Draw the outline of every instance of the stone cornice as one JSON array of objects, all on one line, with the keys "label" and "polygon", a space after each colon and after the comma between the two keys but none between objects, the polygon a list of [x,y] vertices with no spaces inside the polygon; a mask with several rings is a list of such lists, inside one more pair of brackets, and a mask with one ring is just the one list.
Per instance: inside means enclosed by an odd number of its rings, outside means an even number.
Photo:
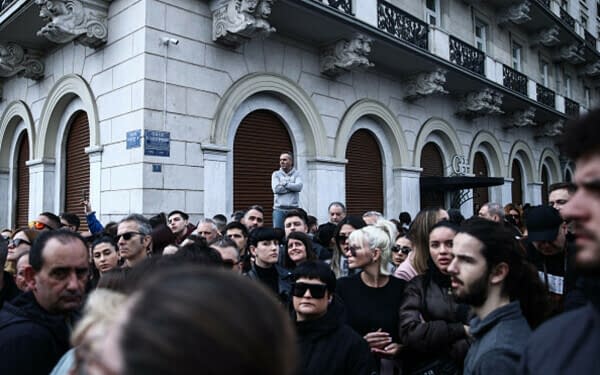
[{"label": "stone cornice", "polygon": [[11,77],[18,74],[18,75],[37,80],[42,78],[44,74],[44,64],[38,57],[39,54],[35,53],[31,53],[16,43],[9,42],[5,44],[0,43],[0,77]]},{"label": "stone cornice", "polygon": [[37,32],[37,35],[46,37],[50,41],[61,44],[70,42],[74,40],[79,43],[88,47],[97,48],[107,42],[108,32],[107,19],[109,0],[35,0],[35,3],[40,6],[40,16],[48,23]]}]

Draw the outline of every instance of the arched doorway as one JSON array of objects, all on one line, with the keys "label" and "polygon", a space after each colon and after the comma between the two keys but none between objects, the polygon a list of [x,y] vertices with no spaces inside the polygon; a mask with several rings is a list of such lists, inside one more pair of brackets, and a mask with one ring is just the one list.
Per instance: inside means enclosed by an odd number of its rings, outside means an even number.
[{"label": "arched doorway", "polygon": [[65,162],[65,187],[64,208],[65,212],[73,213],[78,215],[81,222],[80,231],[87,231],[87,223],[85,217],[84,209],[81,203],[82,199],[89,196],[90,178],[90,167],[89,158],[84,149],[89,146],[89,124],[86,112],[78,112],[69,127],[67,134]]},{"label": "arched doorway", "polygon": [[512,164],[511,171],[511,176],[513,180],[511,187],[512,199],[512,203],[518,205],[523,205],[522,170],[520,163],[515,159]]},{"label": "arched doorway", "polygon": [[[434,142],[429,142],[422,149],[420,161],[420,165],[423,170],[421,174],[424,177],[444,177],[444,161],[439,147]],[[421,209],[440,207],[445,207],[445,197],[443,192],[439,191],[425,191],[421,190],[420,197]]]},{"label": "arched doorway", "polygon": [[548,203],[549,178],[549,173],[547,168],[544,164],[542,167],[541,179],[542,177],[542,198],[541,200],[543,205],[547,205]]},{"label": "arched doorway", "polygon": [[15,228],[23,227],[28,225],[29,215],[29,170],[26,163],[29,159],[29,145],[27,132],[22,132],[17,143],[18,147],[16,169],[16,190],[15,211],[14,215],[15,221]]},{"label": "arched doorway", "polygon": [[348,161],[346,168],[346,202],[348,215],[362,215],[365,211],[375,210],[383,213],[383,167],[381,151],[376,139],[371,131],[364,129],[360,129],[353,134],[348,143],[345,156]]},{"label": "arched doorway", "polygon": [[262,206],[265,210],[264,216],[266,225],[272,225],[273,194],[271,188],[271,176],[274,171],[279,168],[279,157],[282,152],[293,151],[291,139],[284,125],[278,117],[270,111],[260,110],[251,113],[242,120],[235,134],[233,154],[234,161],[233,172],[233,206],[234,210],[246,210],[249,206],[257,204]]},{"label": "arched doorway", "polygon": [[[489,201],[489,189],[486,187],[482,187],[473,189],[473,203],[474,215],[477,215],[481,206]],[[482,152],[476,152],[474,159],[473,172],[476,177],[489,177],[489,174],[486,159]]]}]

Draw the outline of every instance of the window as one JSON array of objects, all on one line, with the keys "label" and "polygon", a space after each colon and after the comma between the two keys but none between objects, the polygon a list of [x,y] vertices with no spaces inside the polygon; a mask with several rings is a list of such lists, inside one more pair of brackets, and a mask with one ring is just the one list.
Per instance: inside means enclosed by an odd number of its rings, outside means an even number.
[{"label": "window", "polygon": [[484,52],[486,52],[487,48],[487,30],[488,26],[485,23],[478,19],[476,19],[475,22],[475,44],[476,48]]},{"label": "window", "polygon": [[591,106],[591,92],[589,87],[584,87],[584,100],[585,106],[589,109]]},{"label": "window", "polygon": [[519,43],[513,42],[512,49],[512,61],[513,69],[518,70],[516,71],[521,71],[522,51],[522,47]]},{"label": "window", "polygon": [[570,75],[566,74],[564,76],[564,94],[567,98],[571,98],[572,97],[572,93],[571,88],[572,87],[571,83],[571,79]]},{"label": "window", "polygon": [[546,60],[540,59],[540,79],[543,86],[548,87],[549,87],[549,64]]},{"label": "window", "polygon": [[568,0],[560,0],[560,7],[564,9],[564,10],[568,10],[569,6],[569,4]]},{"label": "window", "polygon": [[431,25],[440,26],[440,20],[441,16],[440,7],[440,0],[426,0],[425,17],[426,22]]}]

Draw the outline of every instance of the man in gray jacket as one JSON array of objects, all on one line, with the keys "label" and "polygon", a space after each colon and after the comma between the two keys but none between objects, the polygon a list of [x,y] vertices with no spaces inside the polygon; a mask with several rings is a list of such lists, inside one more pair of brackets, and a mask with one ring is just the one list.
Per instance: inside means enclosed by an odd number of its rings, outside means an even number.
[{"label": "man in gray jacket", "polygon": [[303,185],[301,177],[298,171],[294,168],[293,155],[291,152],[285,152],[280,155],[280,169],[273,172],[271,180],[271,184],[274,195],[273,218],[273,227],[283,229],[284,225],[284,220],[286,213],[290,210],[299,208],[299,194],[302,189]]}]

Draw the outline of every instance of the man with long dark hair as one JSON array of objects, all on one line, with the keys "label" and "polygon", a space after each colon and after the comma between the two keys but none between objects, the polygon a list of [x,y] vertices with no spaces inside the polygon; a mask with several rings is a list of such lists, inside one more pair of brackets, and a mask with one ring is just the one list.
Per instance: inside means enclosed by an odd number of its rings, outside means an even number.
[{"label": "man with long dark hair", "polygon": [[452,252],[454,257],[447,270],[451,274],[452,291],[458,301],[472,306],[476,317],[470,321],[470,333],[475,339],[469,350],[465,361],[464,374],[515,374],[520,356],[531,333],[530,324],[535,327],[545,317],[546,293],[534,267],[526,262],[519,246],[511,231],[499,223],[479,218],[473,218],[463,224],[454,239]]}]

